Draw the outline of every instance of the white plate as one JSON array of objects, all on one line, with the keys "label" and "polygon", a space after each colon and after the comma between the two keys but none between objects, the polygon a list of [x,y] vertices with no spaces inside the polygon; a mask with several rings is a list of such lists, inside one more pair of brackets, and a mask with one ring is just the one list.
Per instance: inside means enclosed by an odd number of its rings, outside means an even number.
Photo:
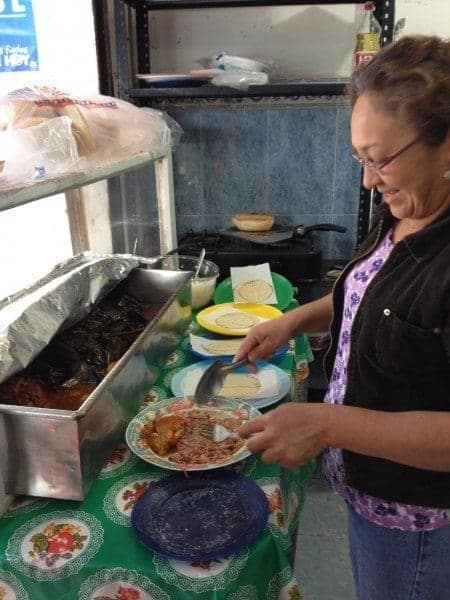
[{"label": "white plate", "polygon": [[142,443],[140,436],[140,432],[145,424],[156,418],[171,414],[184,414],[192,409],[196,409],[217,411],[223,416],[234,416],[244,421],[255,418],[261,414],[256,408],[246,403],[224,398],[217,398],[212,400],[205,406],[196,405],[194,397],[186,397],[170,398],[147,406],[138,413],[130,422],[127,428],[125,438],[130,449],[140,458],[149,463],[165,469],[187,471],[201,471],[224,467],[240,461],[251,455],[245,444],[233,454],[220,462],[213,463],[184,465],[184,464],[171,462],[168,458],[157,454],[148,446]]},{"label": "white plate", "polygon": [[[257,362],[260,371],[272,371],[275,375],[278,385],[278,394],[266,397],[250,398],[244,398],[239,400],[247,403],[253,407],[259,409],[269,406],[278,402],[288,394],[290,390],[290,377],[285,371],[274,365],[264,362]],[[213,359],[197,362],[175,373],[171,381],[171,389],[174,395],[180,397],[190,395],[191,391],[190,389],[195,382],[196,377],[200,378],[202,374],[211,364]],[[249,373],[246,366],[236,368],[234,373]]]}]

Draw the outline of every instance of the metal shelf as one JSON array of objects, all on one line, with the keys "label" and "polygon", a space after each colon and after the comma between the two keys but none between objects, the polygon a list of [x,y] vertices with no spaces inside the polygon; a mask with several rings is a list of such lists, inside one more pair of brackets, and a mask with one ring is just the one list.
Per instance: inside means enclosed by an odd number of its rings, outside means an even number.
[{"label": "metal shelf", "polygon": [[151,153],[143,153],[120,161],[112,162],[106,165],[87,169],[81,172],[75,172],[49,180],[33,183],[27,186],[18,185],[7,188],[0,189],[0,211],[16,207],[38,199],[50,196],[99,181],[103,179],[110,178],[146,165],[168,155],[162,152],[153,152]]},{"label": "metal shelf", "polygon": [[147,87],[133,88],[129,90],[129,97],[141,103],[145,99],[183,98],[244,97],[297,96],[325,96],[342,95],[348,79],[343,79],[339,81],[304,80],[296,82],[277,82],[251,86],[246,90],[241,90],[229,87],[222,87],[211,85],[205,85],[193,87]]},{"label": "metal shelf", "polygon": [[361,4],[364,0],[301,0],[281,1],[275,2],[272,0],[121,0],[126,4],[135,8],[142,7],[149,9],[177,9],[184,8],[188,9],[197,8],[234,7],[268,6],[297,5],[327,5],[350,4]]}]

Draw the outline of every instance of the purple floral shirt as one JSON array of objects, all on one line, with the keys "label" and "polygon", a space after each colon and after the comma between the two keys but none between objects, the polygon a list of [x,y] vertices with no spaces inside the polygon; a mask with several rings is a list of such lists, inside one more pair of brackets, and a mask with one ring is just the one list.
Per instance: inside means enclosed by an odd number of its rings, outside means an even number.
[{"label": "purple floral shirt", "polygon": [[[349,486],[344,483],[344,467],[341,449],[329,447],[324,452],[323,468],[325,475],[334,489],[359,515],[376,524],[389,528],[395,528],[407,531],[432,530],[450,524],[450,510],[417,506],[395,502],[390,502],[363,493]],[[342,404],[347,382],[347,367],[350,350],[350,334],[354,317],[367,287],[388,257],[393,247],[391,239],[392,229],[370,256],[357,263],[347,275],[344,290],[344,311],[335,360],[330,383],[324,402],[330,404]]]}]

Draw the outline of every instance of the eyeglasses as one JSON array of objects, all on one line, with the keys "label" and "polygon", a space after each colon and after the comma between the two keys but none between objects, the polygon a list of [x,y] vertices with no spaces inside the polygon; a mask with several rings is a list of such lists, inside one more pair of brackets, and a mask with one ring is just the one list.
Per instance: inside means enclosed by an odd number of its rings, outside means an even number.
[{"label": "eyeglasses", "polygon": [[387,157],[379,163],[376,163],[370,159],[365,159],[353,152],[351,156],[364,168],[369,168],[373,170],[378,173],[381,173],[381,170],[396,159],[420,140],[422,136],[418,136],[410,142],[395,153]]}]

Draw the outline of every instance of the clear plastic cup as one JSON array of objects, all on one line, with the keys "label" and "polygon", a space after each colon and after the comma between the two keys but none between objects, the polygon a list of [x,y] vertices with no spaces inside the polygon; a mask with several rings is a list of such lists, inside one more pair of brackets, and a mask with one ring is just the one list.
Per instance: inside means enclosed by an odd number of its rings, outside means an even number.
[{"label": "clear plastic cup", "polygon": [[[193,309],[201,308],[207,305],[211,300],[213,296],[219,274],[219,267],[213,262],[205,259],[202,264],[197,278],[191,280],[191,305]],[[173,270],[191,271],[195,273],[198,261],[198,257],[179,255],[172,255],[170,256],[162,257],[154,267]]]}]

